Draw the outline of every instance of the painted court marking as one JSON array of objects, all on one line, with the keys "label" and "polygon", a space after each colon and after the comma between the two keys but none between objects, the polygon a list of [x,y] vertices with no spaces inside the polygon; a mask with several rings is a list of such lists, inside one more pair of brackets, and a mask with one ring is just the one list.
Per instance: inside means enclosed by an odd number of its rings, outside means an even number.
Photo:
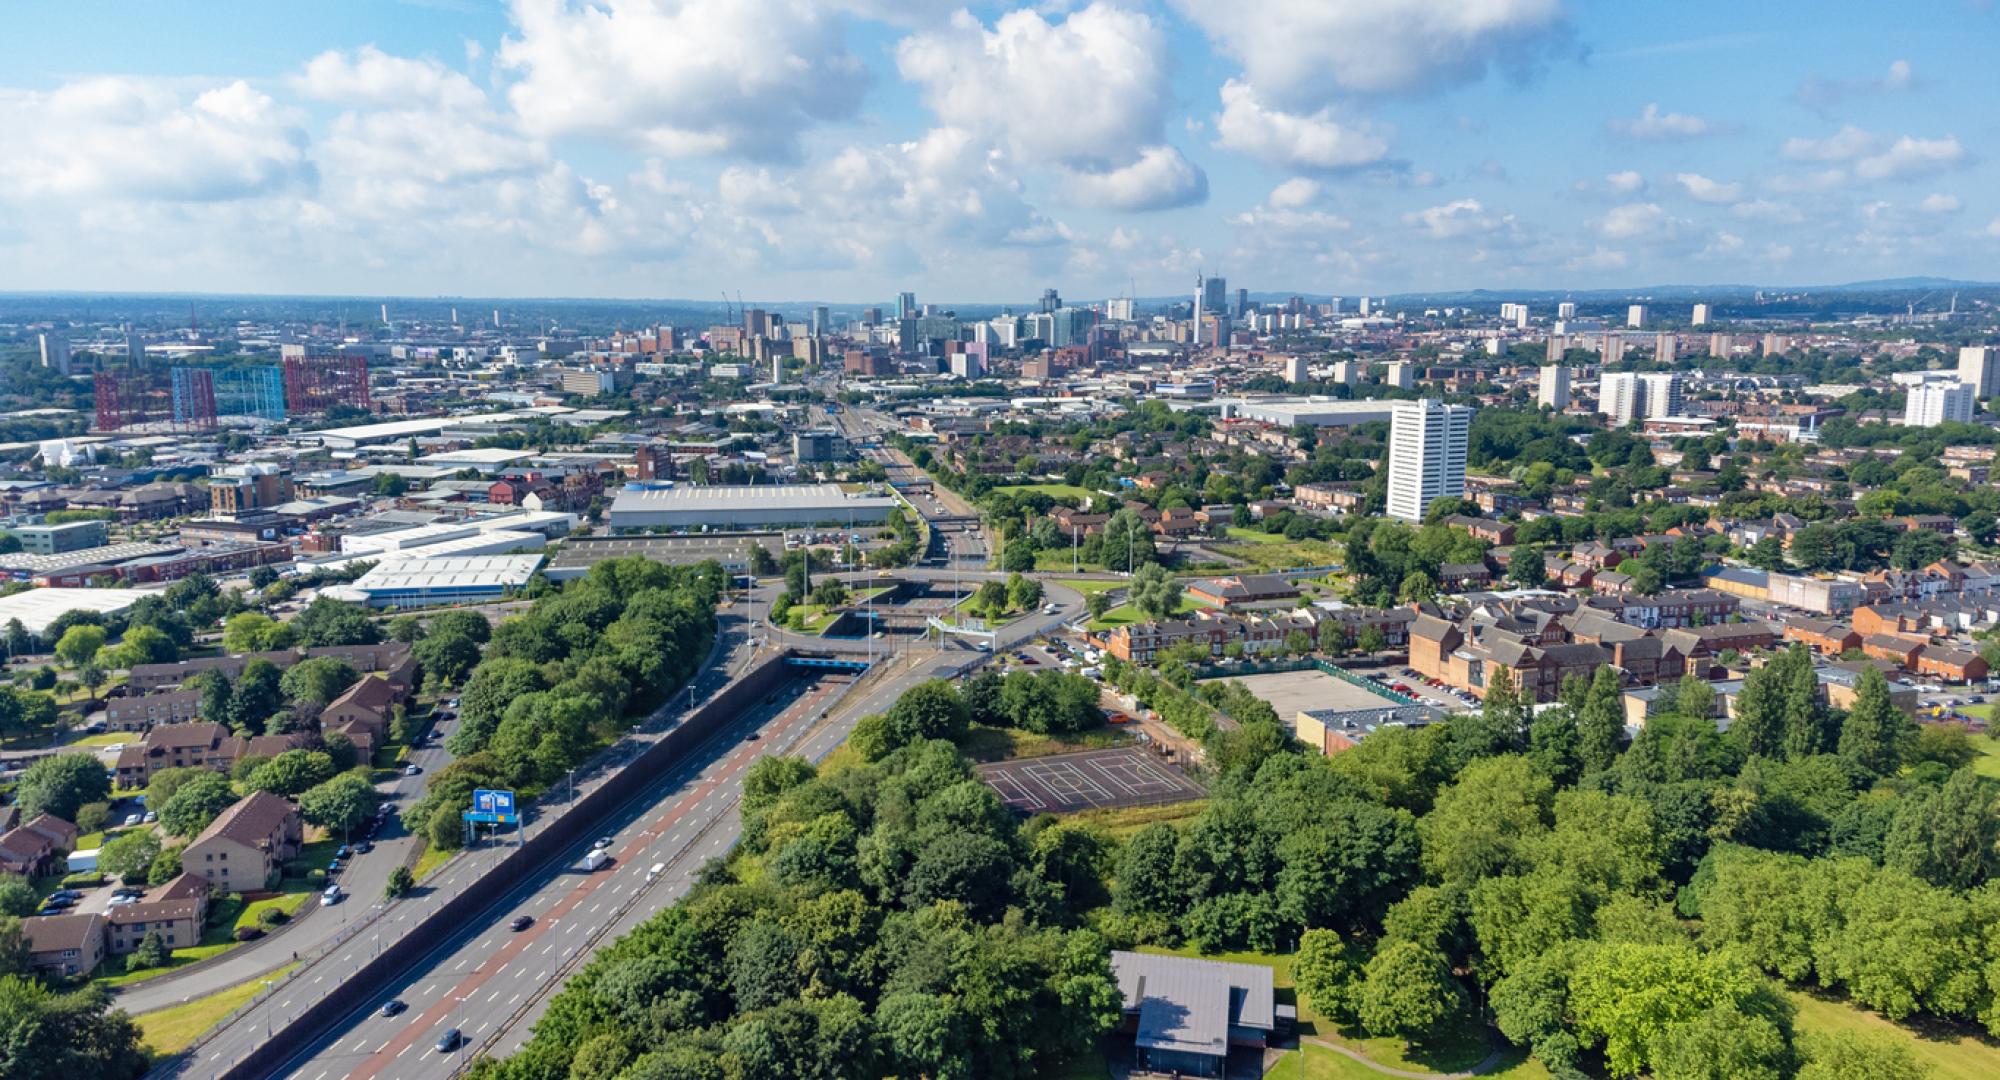
[{"label": "painted court marking", "polygon": [[1195,782],[1136,748],[1088,751],[1031,759],[988,763],[978,767],[979,776],[1011,807],[1028,812],[1062,812],[1093,808],[1173,802],[1200,797],[1204,792]]}]

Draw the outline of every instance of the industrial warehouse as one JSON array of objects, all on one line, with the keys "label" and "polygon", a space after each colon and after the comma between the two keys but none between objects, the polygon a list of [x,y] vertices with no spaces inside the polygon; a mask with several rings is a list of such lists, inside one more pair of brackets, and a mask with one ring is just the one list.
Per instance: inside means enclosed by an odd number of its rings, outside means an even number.
[{"label": "industrial warehouse", "polygon": [[741,529],[827,525],[843,527],[881,526],[901,504],[894,496],[867,493],[851,494],[835,483],[738,486],[698,486],[667,488],[628,488],[617,493],[607,515],[612,534],[706,528]]}]

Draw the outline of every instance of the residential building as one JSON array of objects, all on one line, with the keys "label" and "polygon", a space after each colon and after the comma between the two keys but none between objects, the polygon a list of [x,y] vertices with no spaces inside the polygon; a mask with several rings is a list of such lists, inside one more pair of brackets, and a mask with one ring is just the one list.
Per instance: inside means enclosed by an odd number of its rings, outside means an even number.
[{"label": "residential building", "polygon": [[58,978],[79,977],[93,972],[104,959],[107,940],[106,922],[103,915],[93,913],[44,916],[23,920],[21,924],[32,968]]},{"label": "residential building", "polygon": [[108,932],[108,953],[116,957],[137,951],[149,932],[157,932],[170,950],[188,948],[199,944],[208,907],[209,884],[203,879],[191,873],[183,873],[171,881],[151,891],[138,902],[109,908],[105,916]]},{"label": "residential building", "polygon": [[1569,368],[1561,364],[1554,354],[1555,345],[1552,341],[1550,362],[1539,369],[1537,404],[1560,412],[1567,408],[1570,400],[1571,373]]},{"label": "residential building", "polygon": [[158,724],[180,723],[198,718],[202,695],[199,690],[181,690],[113,698],[106,700],[106,725],[109,730],[125,732],[142,732]]},{"label": "residential building", "polygon": [[69,341],[63,333],[56,331],[50,331],[39,334],[40,358],[42,366],[63,376],[70,376],[72,367],[72,356]]},{"label": "residential building", "polygon": [[1703,303],[1693,305],[1690,322],[1692,326],[1703,326],[1709,323],[1711,316],[1711,310],[1710,305]]},{"label": "residential building", "polygon": [[1910,387],[1907,393],[1904,425],[1914,427],[1934,427],[1944,423],[1972,423],[1977,410],[1977,399],[1973,387],[1960,381],[1926,383]]},{"label": "residential building", "polygon": [[48,814],[40,815],[0,835],[0,871],[33,878],[56,872],[64,858],[74,851],[78,830],[72,823]]},{"label": "residential building", "polygon": [[296,856],[302,843],[302,825],[299,813],[288,799],[258,790],[226,809],[181,852],[184,872],[200,876],[210,884],[225,891],[242,892],[266,889],[286,861]]},{"label": "residential building", "polygon": [[195,722],[169,725],[153,728],[137,743],[127,744],[119,754],[115,769],[120,787],[143,788],[149,783],[153,774],[161,769],[203,767],[226,773],[243,754],[244,742],[219,722]]},{"label": "residential building", "polygon": [[1970,387],[1976,399],[1983,401],[2000,393],[2000,348],[1989,346],[1967,346],[1961,348],[1958,369],[1958,378],[1960,382]]},{"label": "residential building", "polygon": [[1393,362],[1384,366],[1383,385],[1401,389],[1414,389],[1414,365],[1407,362]]},{"label": "residential building", "polygon": [[1644,415],[1649,418],[1675,417],[1683,413],[1683,376],[1677,372],[1644,373],[1639,376],[1643,389]]},{"label": "residential building", "polygon": [[289,469],[275,464],[260,463],[228,467],[210,480],[209,491],[212,509],[217,515],[231,517],[292,501],[295,493]]},{"label": "residential building", "polygon": [[1634,329],[1643,328],[1648,310],[1645,305],[1635,304],[1629,306],[1626,321],[1627,328]]},{"label": "residential building", "polygon": [[1628,372],[1606,372],[1600,379],[1598,412],[1604,415],[1612,427],[1626,427],[1644,415],[1644,387],[1637,374]]},{"label": "residential building", "polygon": [[1389,446],[1388,515],[1410,522],[1420,522],[1429,504],[1439,498],[1462,498],[1472,409],[1468,406],[1444,403],[1429,398],[1395,405]]}]

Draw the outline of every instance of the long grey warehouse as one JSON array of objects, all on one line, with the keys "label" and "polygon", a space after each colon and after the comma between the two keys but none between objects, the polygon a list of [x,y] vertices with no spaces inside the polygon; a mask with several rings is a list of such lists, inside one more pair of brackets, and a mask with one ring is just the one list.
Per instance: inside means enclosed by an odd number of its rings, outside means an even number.
[{"label": "long grey warehouse", "polygon": [[616,495],[609,511],[609,525],[613,534],[707,526],[739,529],[760,527],[869,526],[884,524],[901,502],[891,495],[848,494],[839,484],[816,484],[736,486],[685,486],[668,489],[623,489]]}]

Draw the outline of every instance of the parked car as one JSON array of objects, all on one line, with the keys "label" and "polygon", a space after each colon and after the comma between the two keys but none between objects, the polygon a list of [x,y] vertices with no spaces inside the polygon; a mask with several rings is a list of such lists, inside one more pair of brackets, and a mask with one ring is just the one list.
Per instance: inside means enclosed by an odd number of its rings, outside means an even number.
[{"label": "parked car", "polygon": [[415,776],[420,774],[424,771],[421,766],[414,763],[409,763],[404,770],[404,775],[409,776]]},{"label": "parked car", "polygon": [[356,853],[366,853],[373,850],[373,843],[368,840],[364,840],[355,846]]}]

